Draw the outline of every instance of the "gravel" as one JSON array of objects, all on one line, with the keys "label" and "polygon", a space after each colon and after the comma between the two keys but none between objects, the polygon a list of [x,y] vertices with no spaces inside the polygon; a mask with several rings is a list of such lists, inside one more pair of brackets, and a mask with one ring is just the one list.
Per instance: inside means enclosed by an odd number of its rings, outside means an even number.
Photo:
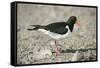
[{"label": "gravel", "polygon": [[[18,17],[17,23],[17,64],[29,64],[46,63],[65,62],[82,61],[92,61],[97,59],[96,56],[97,56],[96,53],[96,8],[80,7],[62,6],[53,6],[43,5],[25,4],[18,4],[18,9],[17,13]],[[75,52],[66,52],[62,53],[58,56],[57,57],[54,51],[55,46],[54,45],[54,40],[47,35],[44,34],[44,33],[37,31],[29,31],[26,29],[30,28],[30,25],[46,25],[55,22],[63,21],[67,21],[70,16],[76,16],[80,22],[81,23],[81,27],[80,27],[76,30],[68,37],[67,37],[63,39],[59,40],[59,43],[61,50],[76,50]],[[95,50],[88,50],[84,52],[82,51],[77,50],[79,49],[90,49],[88,48],[92,48]]]}]

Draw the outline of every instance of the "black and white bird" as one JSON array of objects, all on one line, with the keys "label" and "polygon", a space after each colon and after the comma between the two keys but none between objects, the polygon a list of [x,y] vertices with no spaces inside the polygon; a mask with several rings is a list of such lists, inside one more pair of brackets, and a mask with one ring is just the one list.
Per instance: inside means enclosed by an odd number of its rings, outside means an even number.
[{"label": "black and white bird", "polygon": [[71,33],[72,33],[75,27],[80,26],[80,25],[79,21],[78,21],[76,16],[71,16],[68,20],[67,22],[57,22],[49,24],[45,26],[41,25],[30,25],[33,27],[30,29],[26,29],[31,31],[34,30],[40,31],[48,35],[52,38],[55,39],[56,50],[55,50],[58,55],[60,53],[59,49],[60,50],[58,46],[58,44],[57,40],[65,38]]}]

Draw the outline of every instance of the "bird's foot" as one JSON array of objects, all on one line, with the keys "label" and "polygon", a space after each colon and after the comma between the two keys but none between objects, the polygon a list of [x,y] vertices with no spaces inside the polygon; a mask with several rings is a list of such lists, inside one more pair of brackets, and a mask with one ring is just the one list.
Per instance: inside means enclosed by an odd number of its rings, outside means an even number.
[{"label": "bird's foot", "polygon": [[56,56],[60,56],[60,51],[58,49],[56,52]]}]

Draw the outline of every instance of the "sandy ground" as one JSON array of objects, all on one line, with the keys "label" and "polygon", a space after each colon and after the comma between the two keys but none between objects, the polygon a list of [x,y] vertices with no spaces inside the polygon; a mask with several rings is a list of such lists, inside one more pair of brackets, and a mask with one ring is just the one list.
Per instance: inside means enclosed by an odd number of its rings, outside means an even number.
[{"label": "sandy ground", "polygon": [[[17,59],[17,64],[30,64],[45,63],[60,62],[64,62],[81,61],[87,61],[96,60],[96,25],[96,8],[80,7],[61,6],[54,6],[42,5],[24,4],[18,4],[18,9],[17,13],[18,17],[17,24]],[[60,46],[61,50],[63,50],[59,56],[56,56],[54,51],[55,47],[53,42],[55,41],[47,35],[44,34],[44,33],[37,31],[29,31],[26,29],[30,28],[30,25],[46,25],[54,22],[67,21],[70,16],[76,16],[80,22],[81,23],[81,27],[76,30],[70,35],[64,39],[60,40],[59,41]],[[74,50],[74,52],[70,51],[67,50]],[[81,49],[85,49],[85,51],[83,50],[79,50]]]}]

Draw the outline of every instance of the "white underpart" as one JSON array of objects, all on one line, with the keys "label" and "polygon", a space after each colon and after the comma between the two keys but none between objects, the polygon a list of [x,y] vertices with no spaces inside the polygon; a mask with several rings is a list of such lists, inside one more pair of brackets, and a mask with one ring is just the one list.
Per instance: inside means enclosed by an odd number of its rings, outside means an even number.
[{"label": "white underpart", "polygon": [[69,31],[64,34],[59,34],[48,31],[44,29],[38,29],[38,31],[40,31],[48,35],[54,39],[58,39],[56,40],[60,39],[65,38],[71,33],[68,26],[65,27],[68,29],[68,30]]}]

